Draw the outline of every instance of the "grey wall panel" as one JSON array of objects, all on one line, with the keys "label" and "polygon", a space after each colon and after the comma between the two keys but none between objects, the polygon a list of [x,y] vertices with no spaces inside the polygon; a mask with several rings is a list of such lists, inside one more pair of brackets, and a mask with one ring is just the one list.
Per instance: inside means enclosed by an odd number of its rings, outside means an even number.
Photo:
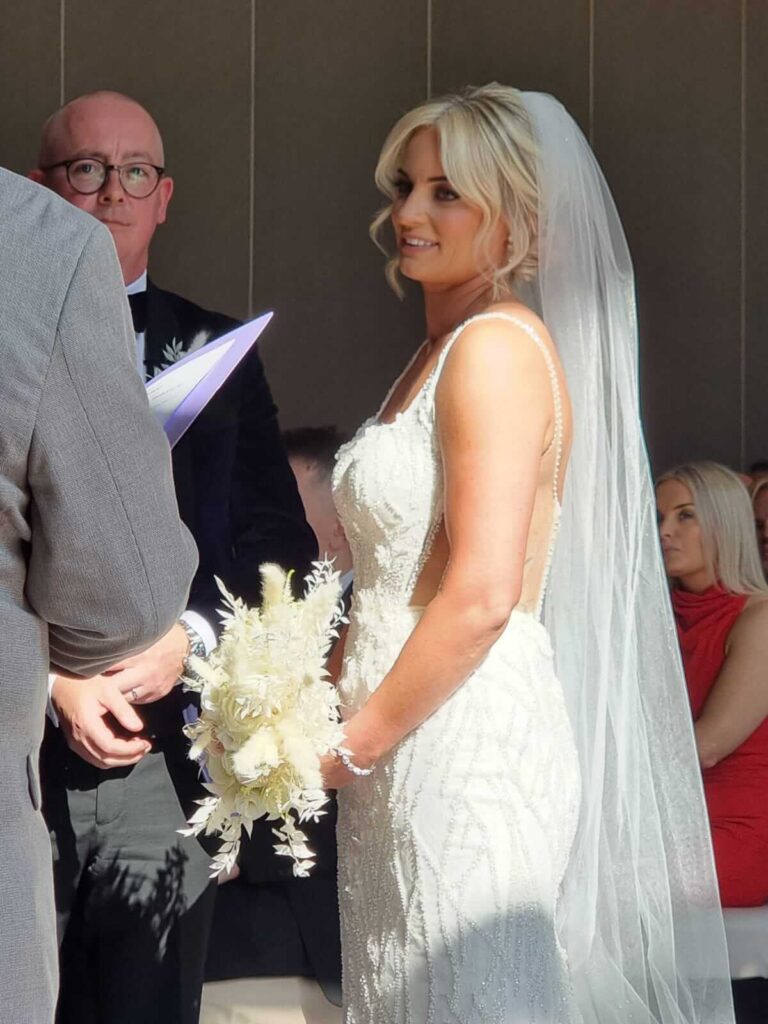
[{"label": "grey wall panel", "polygon": [[60,91],[60,5],[49,0],[29,0],[23,4],[7,2],[0,5],[0,164],[22,175],[35,164],[41,124],[58,104]]},{"label": "grey wall panel", "polygon": [[760,1],[748,4],[745,65],[746,107],[745,153],[746,157],[746,237],[746,400],[745,415],[747,463],[759,459],[768,459],[768,199],[766,195],[768,187],[768,6]]},{"label": "grey wall panel", "polygon": [[158,282],[204,305],[236,315],[245,315],[248,306],[250,156],[251,14],[249,2],[186,0],[185,5],[159,4],[153,0],[112,0],[97,5],[87,0],[67,0],[66,65],[67,98],[101,87],[126,92],[145,104],[158,121],[164,137],[167,167],[177,183],[167,222],[155,237],[150,270]]},{"label": "grey wall panel", "polygon": [[416,301],[403,308],[383,282],[383,259],[367,238],[368,222],[382,202],[372,183],[373,169],[384,135],[399,114],[423,97],[425,78],[425,6],[412,0],[391,0],[385,5],[346,0],[281,0],[280,4],[266,0],[258,5],[256,40],[256,113],[254,302],[257,309],[272,307],[278,312],[261,349],[285,425],[334,422],[351,429],[373,411],[419,339],[420,317]]},{"label": "grey wall panel", "polygon": [[432,57],[432,90],[437,93],[471,84],[479,85],[494,80],[520,88],[548,92],[558,97],[587,131],[589,116],[589,5],[587,0],[539,0],[535,3],[515,2],[508,0],[433,0]]},{"label": "grey wall panel", "polygon": [[738,4],[702,4],[694,0],[645,0],[631,4],[597,0],[595,28],[595,148],[618,203],[635,260],[639,298],[642,389],[648,440],[657,471],[683,459],[706,457],[737,465],[740,458],[740,174],[740,25]]}]

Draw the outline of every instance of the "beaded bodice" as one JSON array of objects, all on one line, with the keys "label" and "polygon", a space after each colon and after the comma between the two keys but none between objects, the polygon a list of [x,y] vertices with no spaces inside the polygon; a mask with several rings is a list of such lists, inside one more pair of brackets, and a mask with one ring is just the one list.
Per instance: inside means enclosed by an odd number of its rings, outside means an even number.
[{"label": "beaded bodice", "polygon": [[334,499],[352,551],[356,593],[373,592],[376,596],[400,605],[409,603],[415,586],[431,551],[432,543],[444,516],[444,481],[435,413],[435,391],[443,365],[454,342],[468,324],[484,319],[504,318],[524,330],[544,355],[552,384],[555,416],[555,427],[550,456],[551,490],[544,489],[545,502],[537,502],[529,536],[520,609],[539,615],[559,516],[558,481],[563,445],[563,413],[557,374],[549,350],[533,328],[522,319],[500,311],[473,317],[458,326],[446,343],[434,367],[412,402],[390,422],[382,422],[378,415],[366,421],[349,443],[340,448],[333,478]]}]

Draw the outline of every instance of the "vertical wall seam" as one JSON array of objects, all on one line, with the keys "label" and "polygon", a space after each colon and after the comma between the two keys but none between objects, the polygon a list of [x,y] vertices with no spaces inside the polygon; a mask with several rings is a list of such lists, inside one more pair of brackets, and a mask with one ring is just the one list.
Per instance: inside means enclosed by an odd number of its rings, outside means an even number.
[{"label": "vertical wall seam", "polygon": [[248,268],[248,317],[253,318],[254,296],[255,249],[255,102],[256,80],[256,4],[257,0],[251,0],[250,9],[251,26],[250,41],[250,101],[248,130],[249,134],[249,240]]},{"label": "vertical wall seam", "polygon": [[595,0],[588,0],[588,17],[589,21],[588,42],[588,138],[590,146],[594,147],[594,122],[595,88],[594,64],[595,60]]},{"label": "vertical wall seam", "polygon": [[747,457],[747,236],[747,155],[748,151],[747,122],[747,0],[741,0],[740,39],[740,151],[739,165],[740,185],[740,271],[739,294],[740,307],[739,314],[740,353],[740,466],[746,469]]},{"label": "vertical wall seam", "polygon": [[60,64],[59,87],[59,106],[63,105],[66,101],[65,84],[65,56],[66,0],[60,0],[59,50]]},{"label": "vertical wall seam", "polygon": [[426,0],[426,97],[430,98],[432,94],[432,0]]}]

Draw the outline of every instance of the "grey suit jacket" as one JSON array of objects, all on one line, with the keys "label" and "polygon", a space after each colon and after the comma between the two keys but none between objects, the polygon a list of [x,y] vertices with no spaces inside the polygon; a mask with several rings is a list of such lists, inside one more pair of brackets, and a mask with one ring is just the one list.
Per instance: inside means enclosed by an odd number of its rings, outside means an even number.
[{"label": "grey suit jacket", "polygon": [[95,674],[124,656],[146,647],[167,631],[184,607],[196,562],[194,543],[178,519],[166,442],[150,411],[133,363],[134,336],[114,246],[107,229],[45,189],[0,168],[0,730],[0,1024],[51,1024],[56,994],[56,947],[49,840],[39,810],[38,751],[43,729],[49,665],[83,676]]}]

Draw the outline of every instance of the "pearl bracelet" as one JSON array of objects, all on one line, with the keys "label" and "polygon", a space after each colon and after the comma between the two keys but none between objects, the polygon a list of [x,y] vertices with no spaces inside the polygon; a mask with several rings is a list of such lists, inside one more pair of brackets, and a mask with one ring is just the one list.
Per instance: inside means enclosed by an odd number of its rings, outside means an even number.
[{"label": "pearl bracelet", "polygon": [[353,763],[348,753],[337,747],[335,751],[345,769],[357,777],[366,777],[371,775],[374,771],[374,767],[362,768]]}]

